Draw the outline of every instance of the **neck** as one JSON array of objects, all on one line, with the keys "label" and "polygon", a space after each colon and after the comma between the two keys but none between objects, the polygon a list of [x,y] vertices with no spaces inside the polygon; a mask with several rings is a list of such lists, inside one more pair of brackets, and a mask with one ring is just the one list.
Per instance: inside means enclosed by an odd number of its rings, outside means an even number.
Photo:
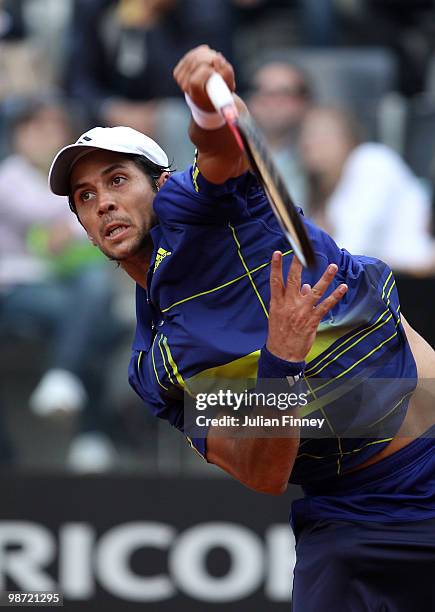
[{"label": "neck", "polygon": [[153,250],[153,243],[151,237],[147,242],[143,249],[140,250],[137,254],[126,260],[120,262],[120,267],[138,284],[145,289],[147,288],[147,275]]}]

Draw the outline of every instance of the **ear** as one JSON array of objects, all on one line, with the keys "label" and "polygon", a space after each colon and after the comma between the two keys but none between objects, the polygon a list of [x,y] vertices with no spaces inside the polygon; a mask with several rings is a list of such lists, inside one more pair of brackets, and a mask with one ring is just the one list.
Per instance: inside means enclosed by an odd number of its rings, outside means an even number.
[{"label": "ear", "polygon": [[157,184],[160,189],[166,182],[170,176],[170,174],[168,171],[164,171],[157,180]]}]

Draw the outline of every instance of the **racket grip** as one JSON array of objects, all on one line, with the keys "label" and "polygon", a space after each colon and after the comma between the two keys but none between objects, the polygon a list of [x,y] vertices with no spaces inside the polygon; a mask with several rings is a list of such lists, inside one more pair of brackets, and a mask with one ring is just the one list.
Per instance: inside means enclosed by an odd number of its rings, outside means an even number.
[{"label": "racket grip", "polygon": [[223,109],[231,108],[236,117],[237,115],[237,111],[232,92],[230,90],[226,83],[220,74],[215,71],[206,83],[206,90],[210,100],[218,113],[225,114]]}]

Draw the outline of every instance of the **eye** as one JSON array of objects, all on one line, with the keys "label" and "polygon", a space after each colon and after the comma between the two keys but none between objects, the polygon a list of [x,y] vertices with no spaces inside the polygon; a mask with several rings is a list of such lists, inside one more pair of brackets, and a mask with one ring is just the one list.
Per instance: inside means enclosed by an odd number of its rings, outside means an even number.
[{"label": "eye", "polygon": [[118,186],[122,184],[126,181],[126,178],[122,176],[116,175],[112,180],[112,184]]},{"label": "eye", "polygon": [[79,194],[79,197],[80,201],[85,202],[87,202],[92,199],[93,196],[94,198],[94,194],[92,192],[88,191],[84,191]]}]

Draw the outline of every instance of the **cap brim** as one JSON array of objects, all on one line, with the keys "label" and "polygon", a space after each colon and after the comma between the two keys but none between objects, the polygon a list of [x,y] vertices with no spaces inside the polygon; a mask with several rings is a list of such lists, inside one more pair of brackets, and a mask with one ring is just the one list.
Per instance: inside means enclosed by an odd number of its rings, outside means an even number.
[{"label": "cap brim", "polygon": [[101,147],[78,144],[74,144],[66,147],[61,150],[54,159],[49,172],[49,185],[52,192],[57,195],[62,196],[68,196],[71,190],[70,185],[70,175],[74,165],[84,156],[88,153],[98,150],[105,150],[128,154],[134,154],[129,148],[120,146],[114,147]]}]

